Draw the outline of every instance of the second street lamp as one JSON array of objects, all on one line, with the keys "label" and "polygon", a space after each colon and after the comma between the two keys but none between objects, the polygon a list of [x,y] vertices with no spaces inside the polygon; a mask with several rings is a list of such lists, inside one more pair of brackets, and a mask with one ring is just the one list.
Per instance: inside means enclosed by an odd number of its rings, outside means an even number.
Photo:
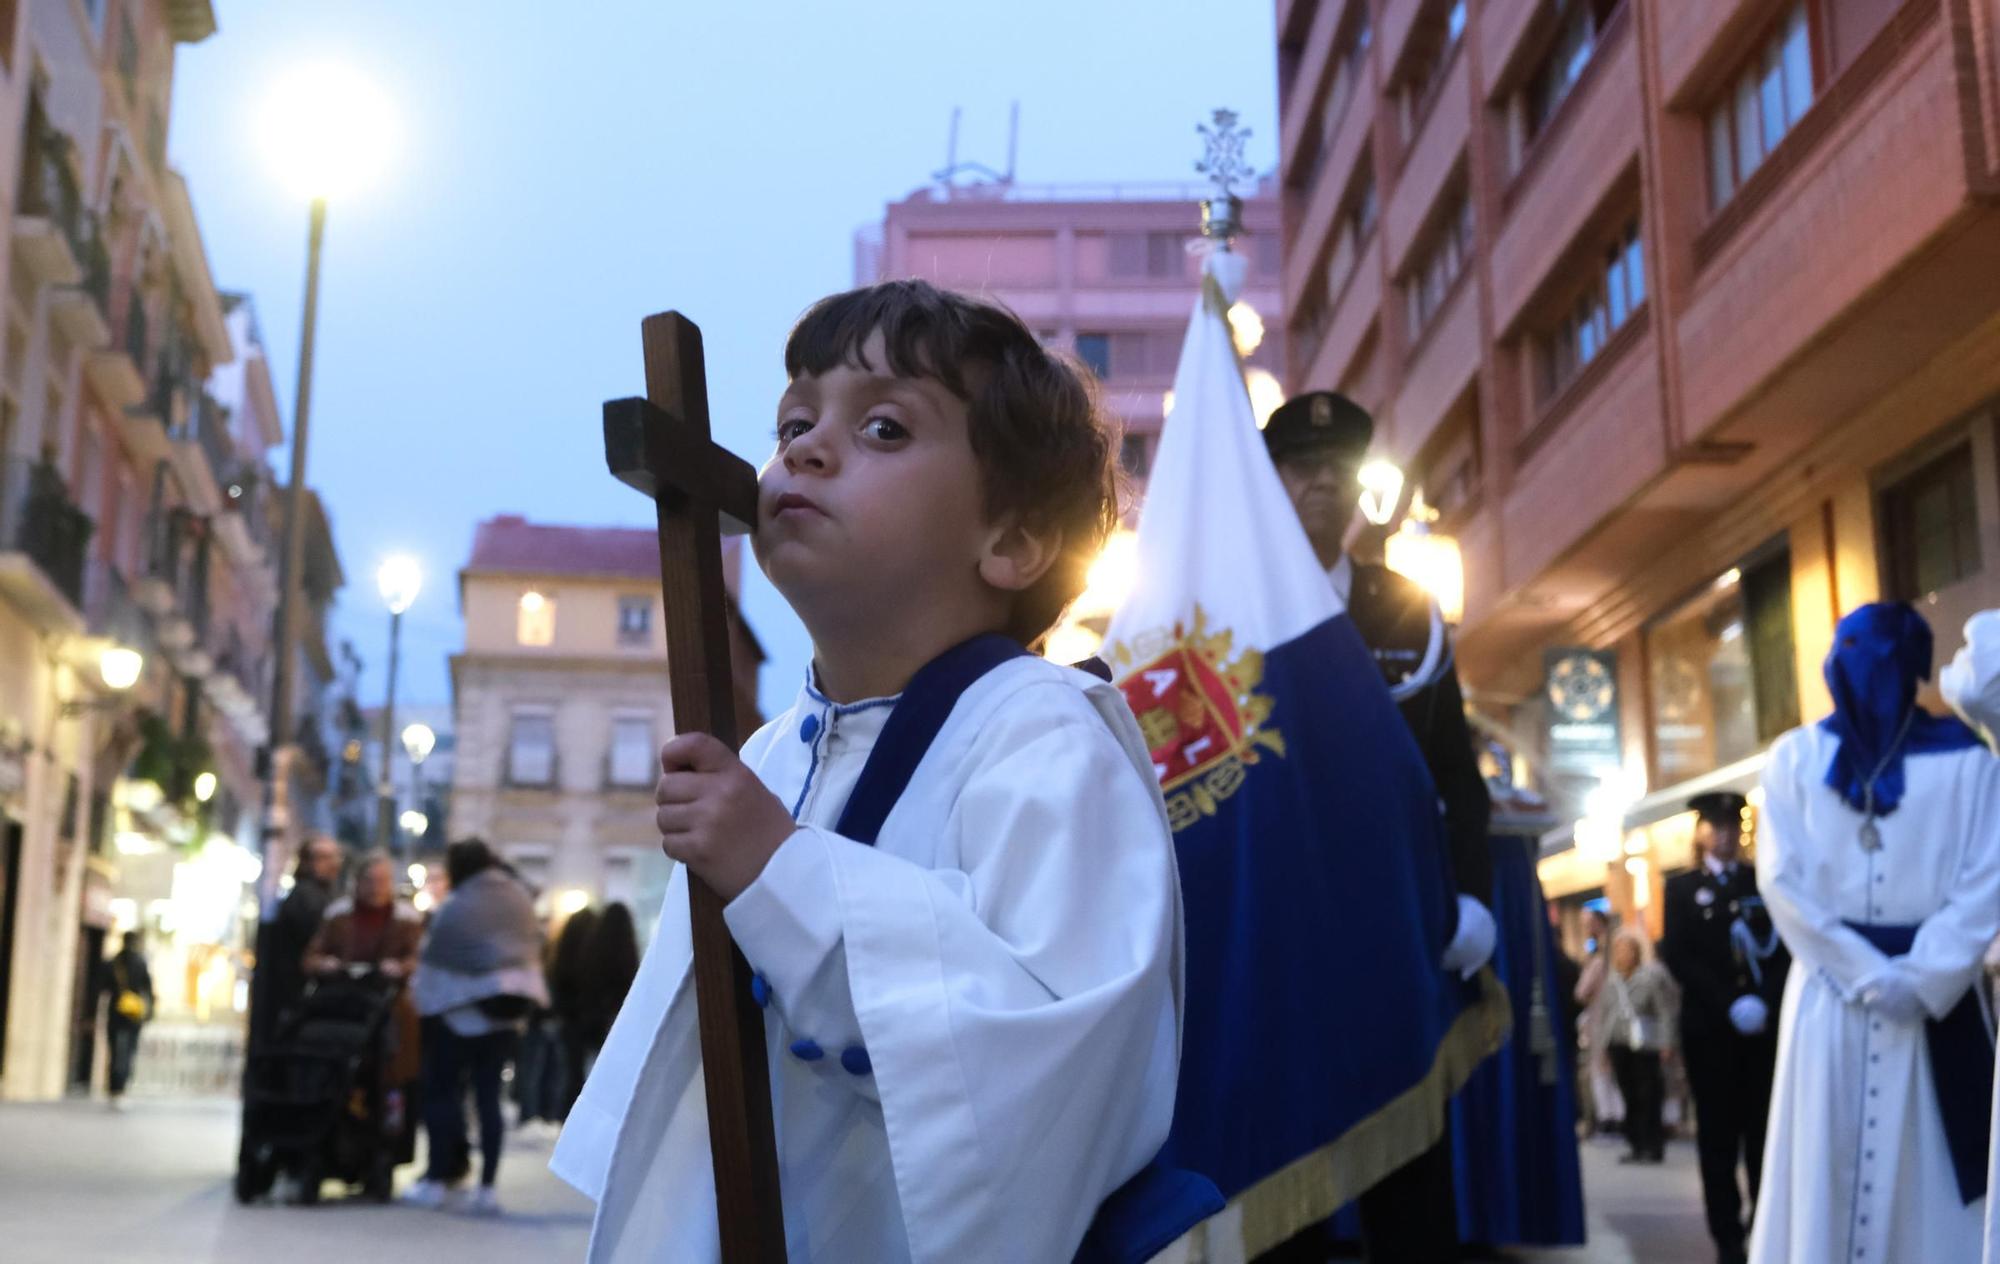
[{"label": "second street lamp", "polygon": [[[436,734],[428,725],[419,721],[406,725],[401,734],[401,740],[411,768],[413,812],[404,812],[405,829],[409,830],[407,819],[413,815],[427,820],[427,801],[423,782],[422,765],[436,745]],[[422,840],[424,829],[410,830],[416,840]]]},{"label": "second street lamp", "polygon": [[378,570],[378,590],[391,615],[389,664],[382,727],[377,834],[377,847],[389,849],[395,836],[395,789],[390,774],[395,731],[394,722],[395,697],[399,658],[400,622],[402,615],[413,603],[421,586],[421,571],[415,559],[405,556],[395,556],[386,560]]}]

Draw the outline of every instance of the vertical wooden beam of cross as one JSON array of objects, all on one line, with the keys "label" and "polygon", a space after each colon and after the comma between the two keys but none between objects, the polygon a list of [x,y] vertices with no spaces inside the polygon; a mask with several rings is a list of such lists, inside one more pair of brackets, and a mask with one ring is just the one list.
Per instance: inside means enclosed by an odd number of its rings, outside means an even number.
[{"label": "vertical wooden beam of cross", "polygon": [[[751,465],[711,441],[700,330],[682,315],[671,311],[642,321],[647,397],[606,402],[603,412],[606,461],[615,477],[652,497],[656,507],[670,689],[676,732],[709,732],[734,748],[738,745],[720,535],[748,533],[756,522],[757,474]],[[783,1264],[785,1247],[765,1038],[761,1015],[751,999],[751,970],[727,931],[722,901],[706,884],[690,875],[689,887],[697,1006],[722,1253],[725,1264]]]}]

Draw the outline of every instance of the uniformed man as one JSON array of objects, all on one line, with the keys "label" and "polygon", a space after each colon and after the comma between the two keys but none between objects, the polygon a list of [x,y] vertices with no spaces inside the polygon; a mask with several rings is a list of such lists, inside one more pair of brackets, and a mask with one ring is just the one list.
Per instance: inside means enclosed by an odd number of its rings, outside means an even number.
[{"label": "uniformed man", "polygon": [[[1275,409],[1264,431],[1266,445],[1317,554],[1362,639],[1369,645],[1432,774],[1446,826],[1458,899],[1457,927],[1442,965],[1468,978],[1492,957],[1495,926],[1487,907],[1493,883],[1488,833],[1491,804],[1465,714],[1447,629],[1436,604],[1420,586],[1383,566],[1355,561],[1345,551],[1344,538],[1360,499],[1359,471],[1373,437],[1373,422],[1366,410],[1337,392],[1309,392]],[[1368,1258],[1378,1261],[1451,1261],[1459,1254],[1449,1131],[1437,1146],[1364,1193],[1358,1202]]]},{"label": "uniformed man", "polygon": [[1687,806],[1698,815],[1694,838],[1702,860],[1694,870],[1670,878],[1663,899],[1664,932],[1659,955],[1682,988],[1681,1035],[1683,1056],[1697,1116],[1697,1141],[1707,1221],[1722,1264],[1738,1264],[1745,1259],[1746,1228],[1737,1172],[1740,1162],[1755,1206],[1776,1056],[1777,1017],[1789,958],[1761,901],[1752,867],[1740,857],[1744,796],[1720,792],[1696,796]]}]

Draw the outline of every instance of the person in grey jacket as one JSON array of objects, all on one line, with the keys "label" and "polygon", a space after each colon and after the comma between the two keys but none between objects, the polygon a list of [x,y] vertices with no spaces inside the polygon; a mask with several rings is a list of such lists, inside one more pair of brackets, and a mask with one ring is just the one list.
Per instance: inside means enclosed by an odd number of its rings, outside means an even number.
[{"label": "person in grey jacket", "polygon": [[1664,1160],[1664,1127],[1662,1117],[1664,1090],[1663,1058],[1675,1048],[1676,993],[1670,974],[1651,958],[1651,946],[1642,934],[1630,928],[1620,930],[1611,945],[1611,967],[1594,999],[1594,1027],[1604,1040],[1626,1106],[1625,1132],[1631,1151],[1620,1162],[1657,1163]]},{"label": "person in grey jacket", "polygon": [[495,1188],[502,1136],[501,1075],[531,1011],[550,1002],[542,965],[544,935],[528,888],[480,839],[452,842],[445,856],[450,892],[434,914],[420,952],[411,990],[423,1024],[424,1112],[430,1156],[425,1177],[404,1193],[406,1203],[437,1209],[469,1167],[463,1084],[469,1076],[478,1107],[482,1161],[480,1184],[467,1209],[477,1215],[499,1214]]}]

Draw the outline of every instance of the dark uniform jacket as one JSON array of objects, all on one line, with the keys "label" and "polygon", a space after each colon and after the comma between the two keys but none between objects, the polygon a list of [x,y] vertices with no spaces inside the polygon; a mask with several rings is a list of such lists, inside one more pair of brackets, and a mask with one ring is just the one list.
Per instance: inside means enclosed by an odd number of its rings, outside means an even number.
[{"label": "dark uniform jacket", "polygon": [[[1409,691],[1398,704],[1430,771],[1443,808],[1457,890],[1487,905],[1492,901],[1492,869],[1488,833],[1491,803],[1486,783],[1479,770],[1449,641],[1428,594],[1411,580],[1382,566],[1351,561],[1352,583],[1347,597],[1348,613],[1363,641],[1370,647],[1393,693]],[[1417,679],[1428,655],[1434,660],[1428,673]],[[1430,654],[1434,634],[1438,639],[1435,656]]]},{"label": "dark uniform jacket", "polygon": [[1790,955],[1780,943],[1773,955],[1758,963],[1762,980],[1732,940],[1732,926],[1740,916],[1760,944],[1770,942],[1773,926],[1759,896],[1752,865],[1739,861],[1726,879],[1717,877],[1704,865],[1668,879],[1663,898],[1664,931],[1658,954],[1682,988],[1682,1037],[1734,1032],[1728,1013],[1731,1004],[1748,993],[1761,997],[1770,1012],[1765,1036],[1774,1034]]}]

